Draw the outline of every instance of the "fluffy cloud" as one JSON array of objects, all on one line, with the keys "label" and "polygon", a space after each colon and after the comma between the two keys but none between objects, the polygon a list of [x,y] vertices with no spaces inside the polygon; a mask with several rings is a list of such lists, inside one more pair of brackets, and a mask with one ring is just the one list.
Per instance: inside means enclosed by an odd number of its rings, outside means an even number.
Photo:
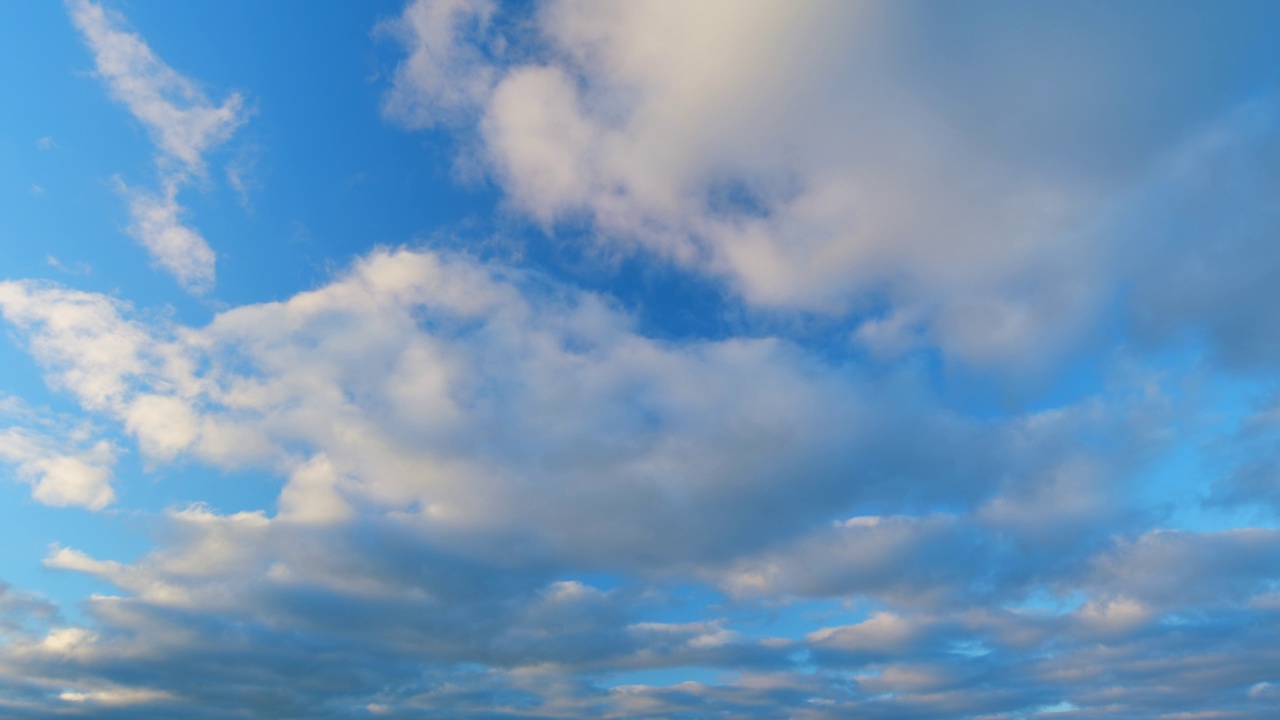
[{"label": "fluffy cloud", "polygon": [[[154,464],[189,458],[222,467],[264,466],[282,478],[275,510],[223,515],[201,505],[168,513],[160,546],[128,564],[66,546],[52,551],[45,565],[109,581],[121,594],[88,600],[94,630],[66,626],[34,636],[9,652],[33,684],[60,688],[35,707],[164,714],[200,706],[213,715],[235,706],[263,716],[493,712],[579,717],[717,712],[944,717],[1053,706],[1065,699],[1102,716],[1124,717],[1121,704],[1107,705],[1105,680],[1078,675],[1099,660],[1088,643],[1106,643],[1132,658],[1153,657],[1161,627],[1206,633],[1213,622],[1274,624],[1266,581],[1274,563],[1273,532],[1214,535],[1140,534],[1148,518],[1132,511],[1130,481],[1165,429],[1162,399],[1140,393],[998,420],[969,418],[903,392],[918,380],[869,379],[853,367],[830,364],[781,339],[659,341],[639,334],[629,316],[601,298],[513,268],[427,251],[374,252],[326,285],[279,302],[231,308],[199,328],[148,318],[110,297],[34,282],[0,283],[0,309],[47,371],[49,381],[124,429]],[[862,620],[771,632],[758,614],[815,598],[837,598]],[[608,686],[610,676],[713,667],[722,681]],[[684,584],[725,600],[673,622],[663,583]],[[1265,645],[1257,644],[1238,661],[1250,687],[1265,681]],[[1191,685],[1226,697],[1236,685],[1220,679]],[[1229,701],[1246,713],[1261,703],[1244,688]],[[1025,604],[1043,595],[1066,606],[1038,611]],[[1212,660],[1188,645],[1187,670]],[[1188,591],[1209,582],[1223,593]],[[1193,608],[1220,619],[1188,619]],[[342,667],[325,660],[341,647]],[[598,585],[583,574],[617,578]]]},{"label": "fluffy cloud", "polygon": [[[1105,14],[990,3],[960,19],[903,5],[741,3],[686,5],[667,1],[611,6],[567,1],[542,4],[529,22],[500,22],[489,4],[413,2],[397,27],[409,53],[384,106],[389,116],[412,127],[451,120],[476,130],[477,152],[513,204],[552,231],[586,220],[599,242],[644,248],[680,265],[724,279],[747,300],[758,305],[867,315],[855,338],[877,351],[895,353],[924,342],[939,344],[958,357],[990,363],[1049,357],[1088,328],[1099,309],[1110,304],[1121,263],[1107,231],[1110,199],[1144,184],[1161,152],[1198,132],[1207,112],[1228,113],[1221,88],[1266,80],[1228,63],[1269,41],[1251,20],[1173,14],[1156,29],[1135,9],[1112,9]],[[1229,49],[1202,40],[1205,20],[1238,40]],[[1170,65],[1214,70],[1180,74],[1152,64]]]},{"label": "fluffy cloud", "polygon": [[7,427],[0,423],[0,460],[13,467],[18,478],[32,485],[32,497],[40,503],[56,507],[77,506],[99,511],[115,500],[112,469],[118,451],[109,441],[93,438],[92,429],[85,423],[36,411],[11,398],[0,398],[0,418],[18,423]]},{"label": "fluffy cloud", "polygon": [[[531,291],[537,280],[456,257],[401,251],[377,253],[327,287],[282,302],[227,310],[205,328],[151,327],[128,318],[128,309],[110,298],[34,284],[4,284],[3,314],[29,333],[32,350],[51,371],[51,382],[74,392],[87,407],[107,411],[123,423],[147,456],[163,461],[183,452],[227,468],[252,464],[283,468],[292,478],[282,497],[283,512],[315,518],[344,516],[349,503],[408,511],[442,535],[489,537],[496,553],[516,538],[541,552],[612,562],[624,556],[642,564],[715,556],[799,527],[814,513],[884,490],[877,473],[912,472],[909,460],[858,456],[883,433],[876,424],[910,423],[911,417],[872,419],[872,390],[778,340],[739,340],[672,345],[645,338],[631,330],[630,320],[599,297],[558,288],[543,294]],[[83,353],[86,343],[102,344],[102,352]],[[948,433],[946,417],[931,422]]]},{"label": "fluffy cloud", "polygon": [[[1167,458],[1201,440],[1210,410],[1192,385],[1223,369],[1269,372],[1268,278],[1274,115],[1265,92],[1242,109],[1234,104],[1260,77],[1235,61],[1267,44],[1266,17],[1148,16],[1150,11],[973,4],[962,14],[912,5],[592,3],[558,0],[530,7],[465,0],[419,0],[379,27],[407,50],[383,99],[383,114],[408,127],[457,129],[461,162],[480,162],[512,208],[547,232],[606,250],[641,251],[722,283],[750,315],[748,336],[704,338],[653,334],[617,300],[539,272],[432,249],[374,249],[319,286],[187,324],[119,298],[39,281],[0,281],[0,314],[55,388],[80,404],[96,425],[33,413],[1,397],[0,455],[41,501],[101,508],[112,501],[111,468],[119,445],[136,446],[145,469],[203,466],[274,478],[275,504],[225,513],[204,503],[130,516],[152,529],[153,545],[130,558],[81,542],[52,546],[44,570],[86,576],[111,589],[87,598],[72,621],[49,603],[0,583],[0,716],[39,717],[843,718],[1270,717],[1280,682],[1280,535],[1270,527],[1187,528],[1162,505]],[[247,116],[239,94],[217,104],[97,4],[69,3],[108,89],[152,134],[161,178],[156,191],[127,188],[136,235],[186,288],[211,288],[215,255],[185,219],[178,195]],[[1078,370],[1106,380],[1056,376],[1032,407],[1000,395],[1006,378],[974,378],[975,364],[1063,360],[1105,307],[1128,309],[1139,340]],[[1274,432],[1265,411],[1222,436],[1227,470],[1212,499],[1220,505],[1271,505]],[[1210,367],[1187,370],[1146,354],[1190,329],[1200,330]],[[843,338],[836,348],[804,335],[810,321]]]},{"label": "fluffy cloud", "polygon": [[[1071,447],[1089,435],[1115,446],[1114,463],[1141,449],[1144,422],[1109,424],[1108,413],[1090,405],[994,425],[933,407],[923,398],[905,403],[897,385],[871,382],[851,366],[833,366],[780,339],[662,342],[637,334],[629,317],[598,296],[548,284],[548,280],[456,256],[404,250],[377,252],[325,287],[280,302],[229,309],[201,329],[141,323],[123,304],[106,297],[32,283],[0,284],[0,311],[25,332],[54,385],[73,391],[85,406],[116,417],[153,461],[189,455],[221,467],[266,466],[290,476],[278,508],[286,516],[338,522],[360,508],[407,513],[442,539],[501,555],[516,541],[530,553],[606,566],[665,567],[729,558],[863,507],[908,510],[982,507],[989,526],[1027,521],[1031,508],[1053,502],[1063,528],[1102,518],[1086,494],[1104,471]],[[930,437],[927,450],[907,439]]]}]

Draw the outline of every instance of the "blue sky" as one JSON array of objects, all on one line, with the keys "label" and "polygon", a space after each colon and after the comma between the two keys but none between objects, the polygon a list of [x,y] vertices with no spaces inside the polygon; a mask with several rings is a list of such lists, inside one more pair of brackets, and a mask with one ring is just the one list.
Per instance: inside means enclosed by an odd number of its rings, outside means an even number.
[{"label": "blue sky", "polygon": [[0,267],[0,717],[499,718],[1272,718],[1280,704],[1280,428],[1277,405],[1280,191],[1280,9],[1274,3],[586,2],[162,3],[23,0],[4,9],[0,49]]}]

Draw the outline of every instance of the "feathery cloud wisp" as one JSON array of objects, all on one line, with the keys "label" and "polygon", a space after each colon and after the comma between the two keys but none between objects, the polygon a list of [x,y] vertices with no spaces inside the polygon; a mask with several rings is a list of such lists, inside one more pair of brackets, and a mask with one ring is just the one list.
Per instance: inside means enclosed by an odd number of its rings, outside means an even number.
[{"label": "feathery cloud wisp", "polygon": [[178,191],[192,179],[206,176],[205,154],[228,139],[248,118],[242,95],[233,92],[220,104],[214,104],[195,82],[174,70],[157,57],[140,36],[125,29],[123,19],[90,0],[67,0],[71,16],[94,55],[98,76],[104,81],[112,97],[144,125],[155,143],[162,190],[159,194],[129,190],[130,234],[146,248],[157,265],[174,276],[185,289],[201,295],[214,286],[216,255],[202,235],[179,220],[183,209],[177,202]]}]

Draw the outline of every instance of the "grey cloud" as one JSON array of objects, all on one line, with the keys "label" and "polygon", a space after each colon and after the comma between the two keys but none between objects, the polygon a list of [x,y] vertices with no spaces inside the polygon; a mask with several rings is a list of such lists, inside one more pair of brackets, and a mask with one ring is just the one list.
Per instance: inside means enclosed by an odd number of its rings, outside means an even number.
[{"label": "grey cloud", "polygon": [[1173,611],[1192,608],[1203,609],[1222,604],[1239,605],[1273,586],[1273,578],[1280,577],[1280,531],[1258,528],[1242,528],[1214,533],[1155,531],[1121,543],[1115,549],[1094,559],[1094,569],[1085,586],[1093,586],[1095,593],[1129,597]]},{"label": "grey cloud", "polygon": [[1280,208],[1276,200],[1280,182],[1276,169],[1280,154],[1280,136],[1276,135],[1277,97],[1273,87],[1210,126],[1172,155],[1119,224],[1117,239],[1147,250],[1136,261],[1131,300],[1135,331],[1148,342],[1176,340],[1189,331],[1203,338],[1213,359],[1232,371],[1269,373],[1274,366],[1280,342],[1271,309],[1276,303],[1273,278],[1280,269],[1274,238],[1280,226]]}]

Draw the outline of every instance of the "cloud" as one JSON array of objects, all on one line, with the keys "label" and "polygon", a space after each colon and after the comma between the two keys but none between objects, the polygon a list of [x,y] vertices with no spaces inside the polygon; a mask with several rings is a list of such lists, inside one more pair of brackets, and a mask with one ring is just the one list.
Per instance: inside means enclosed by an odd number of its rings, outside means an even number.
[{"label": "cloud", "polygon": [[[0,313],[53,387],[136,448],[145,466],[248,471],[277,490],[274,503],[225,512],[204,503],[136,515],[156,540],[136,557],[80,542],[52,546],[43,567],[109,584],[69,622],[50,604],[0,583],[0,714],[24,717],[750,717],[757,718],[1270,717],[1280,677],[1280,539],[1272,527],[1171,528],[1172,516],[1152,503],[1151,471],[1197,435],[1210,412],[1189,388],[1205,374],[1265,368],[1271,350],[1257,310],[1232,317],[1233,306],[1267,303],[1268,170],[1274,114],[1266,100],[1236,104],[1259,73],[1230,69],[1267,39],[1263,19],[1136,12],[977,3],[959,14],[904,5],[596,4],[560,1],[525,7],[464,1],[415,2],[380,28],[406,48],[381,107],[394,123],[458,132],[460,162],[480,162],[514,211],[549,233],[592,245],[596,260],[635,250],[715,281],[764,320],[743,337],[652,334],[622,303],[547,274],[434,249],[375,248],[317,287],[188,322],[111,296],[34,280],[0,281]],[[70,4],[111,94],[139,118],[157,145],[158,189],[124,187],[136,235],[186,288],[209,291],[216,259],[177,201],[247,114],[238,94],[216,104],[94,3]],[[88,424],[42,415],[1,396],[0,454],[42,501],[105,506],[117,449]],[[1065,359],[1106,310],[1123,307],[1139,340],[1084,364],[1106,379],[1054,376],[1036,405],[1020,408],[969,375],[975,363],[1015,368]],[[1265,411],[1234,436],[1216,501],[1265,503],[1272,437]],[[1189,328],[1201,334],[1212,368],[1173,369],[1153,354]],[[808,322],[854,343],[832,347],[805,334]],[[246,166],[232,162],[227,181],[240,192]]]},{"label": "cloud", "polygon": [[200,175],[204,173],[204,154],[227,139],[246,119],[243,97],[234,92],[220,105],[214,104],[194,82],[178,73],[156,56],[140,36],[125,29],[122,17],[88,0],[69,0],[68,7],[73,21],[93,53],[98,74],[106,84],[113,98],[124,106],[148,129],[160,153],[162,162],[176,162],[184,172]]},{"label": "cloud", "polygon": [[[128,308],[110,298],[31,283],[6,283],[0,295],[4,315],[24,330],[53,383],[122,422],[148,457],[163,461],[184,453],[226,468],[251,464],[290,468],[289,508],[340,507],[344,501],[403,508],[445,536],[498,538],[519,537],[537,552],[664,563],[676,547],[682,558],[722,554],[738,544],[789,531],[828,502],[851,502],[861,491],[843,479],[856,469],[852,454],[872,433],[861,389],[777,340],[707,342],[675,347],[637,335],[626,317],[598,296],[557,288],[549,294],[533,292],[532,280],[508,269],[425,252],[375,252],[339,281],[280,303],[235,308],[203,328],[151,326],[127,318]],[[578,499],[573,507],[546,500],[564,493]],[[815,496],[792,492],[795,482],[811,487]],[[736,392],[743,384],[760,387],[752,397]]]},{"label": "cloud", "polygon": [[122,17],[88,0],[68,0],[68,11],[94,56],[97,72],[112,96],[145,126],[156,147],[162,190],[157,193],[121,188],[128,197],[132,222],[127,231],[149,251],[156,265],[173,275],[186,290],[200,295],[209,292],[214,285],[216,256],[201,234],[181,222],[182,208],[177,201],[178,191],[193,179],[207,177],[205,155],[226,141],[250,115],[239,92],[230,94],[221,104],[214,104],[196,83],[172,69],[153,53],[142,37],[127,30]]},{"label": "cloud", "polygon": [[[1214,665],[1222,643],[1245,643],[1227,676],[1188,680],[1180,707],[1230,706],[1262,718],[1249,688],[1269,678],[1274,533],[1259,530],[1220,534],[1145,532],[1152,518],[1133,510],[1138,472],[1168,432],[1167,403],[1135,375],[1137,391],[1009,418],[979,419],[943,409],[910,376],[869,378],[778,338],[660,341],[637,332],[634,319],[605,299],[535,274],[454,254],[401,249],[374,251],[322,286],[281,301],[227,309],[199,328],[147,315],[114,298],[32,281],[0,283],[0,310],[57,386],[131,436],[149,463],[195,461],[225,468],[262,467],[281,481],[276,507],[226,514],[198,504],[157,518],[161,542],[128,563],[67,546],[51,550],[45,566],[109,581],[120,593],[86,601],[93,628],[54,628],[0,654],[11,697],[32,697],[33,687],[58,687],[32,708],[106,712],[110,699],[129,700],[128,713],[247,712],[253,716],[399,714],[550,714],[563,717],[726,712],[785,716],[956,717],[1048,707],[1065,700],[1099,717],[1123,717],[1164,679],[1115,666],[1180,656],[1188,676]],[[761,618],[824,597],[845,604],[841,622],[814,617],[775,628]],[[720,672],[721,681],[607,683],[624,672]],[[1125,705],[1110,702],[1108,673],[1130,672]],[[671,607],[688,593],[699,600],[677,620]]]},{"label": "cloud", "polygon": [[1270,281],[1280,262],[1271,240],[1280,227],[1280,207],[1274,198],[1280,182],[1275,163],[1280,157],[1280,135],[1275,132],[1280,115],[1280,96],[1273,87],[1220,118],[1169,157],[1158,180],[1145,187],[1120,229],[1132,235],[1137,246],[1159,248],[1147,256],[1131,290],[1137,336],[1148,342],[1167,342],[1190,330],[1203,339],[1213,360],[1227,369],[1248,372],[1269,371],[1277,357],[1280,340],[1264,313],[1275,302],[1274,287]]},{"label": "cloud", "polygon": [[[338,520],[363,507],[407,512],[444,543],[463,543],[475,552],[506,554],[512,541],[536,555],[611,566],[662,567],[723,560],[798,534],[860,506],[919,511],[974,508],[989,502],[991,526],[1048,527],[1027,514],[1097,481],[1090,476],[1064,481],[1091,456],[1070,449],[1082,437],[1107,434],[1117,461],[1141,450],[1147,420],[1112,422],[1092,406],[994,424],[963,417],[902,393],[914,380],[872,383],[851,366],[834,366],[779,338],[662,342],[637,333],[632,319],[602,298],[502,266],[426,251],[376,251],[328,285],[281,302],[232,308],[201,329],[140,321],[126,305],[107,297],[33,282],[0,283],[0,312],[21,330],[54,386],[68,389],[88,408],[114,418],[133,436],[146,458],[162,463],[184,455],[224,468],[265,467],[289,476],[279,510],[301,518]],[[1099,526],[1107,506],[1080,501],[1078,510],[1055,517],[1062,527]],[[1040,487],[1051,499],[1007,505]],[[999,481],[1006,476],[1020,479],[1006,490]],[[931,437],[926,449],[907,440]]]},{"label": "cloud", "polygon": [[92,268],[86,263],[82,261],[69,264],[65,263],[54,255],[50,254],[46,256],[46,264],[64,273],[72,275],[86,275],[91,274]]},{"label": "cloud", "polygon": [[[550,232],[570,235],[585,223],[585,242],[643,251],[721,281],[753,306],[864,317],[855,339],[893,353],[917,346],[920,337],[962,360],[1009,365],[1049,361],[1088,333],[1128,270],[1107,231],[1113,199],[1141,185],[1160,156],[1233,107],[1224,90],[1268,81],[1264,66],[1229,61],[1270,44],[1258,18],[1172,14],[1157,28],[1136,8],[1079,12],[988,2],[963,23],[903,6],[820,3],[797,8],[777,3],[684,4],[659,2],[614,7],[568,0],[541,4],[530,19],[507,18],[487,6],[421,0],[410,5],[396,26],[407,53],[383,106],[389,117],[410,127],[452,123],[514,206]],[[1205,40],[1202,22],[1215,23],[1229,44]]]},{"label": "cloud", "polygon": [[92,430],[86,423],[33,410],[17,402],[10,408],[0,408],[0,418],[16,424],[6,426],[0,422],[0,460],[14,468],[18,478],[32,486],[32,498],[43,504],[58,507],[76,506],[99,511],[115,501],[112,470],[118,450],[107,440],[94,440]]},{"label": "cloud", "polygon": [[177,185],[168,183],[163,193],[159,195],[136,189],[125,189],[132,221],[127,231],[148,249],[155,264],[167,271],[185,288],[198,294],[210,291],[214,286],[216,255],[199,232],[183,224],[181,218],[185,211],[177,201]]},{"label": "cloud", "polygon": [[379,30],[394,37],[409,50],[410,57],[397,67],[390,90],[384,100],[383,113],[411,127],[425,127],[433,125],[441,118],[459,117],[481,104],[492,88],[495,72],[489,65],[481,49],[474,46],[472,39],[483,34],[497,9],[494,3],[484,0],[448,0],[440,2],[411,4],[400,18],[383,24]]}]

